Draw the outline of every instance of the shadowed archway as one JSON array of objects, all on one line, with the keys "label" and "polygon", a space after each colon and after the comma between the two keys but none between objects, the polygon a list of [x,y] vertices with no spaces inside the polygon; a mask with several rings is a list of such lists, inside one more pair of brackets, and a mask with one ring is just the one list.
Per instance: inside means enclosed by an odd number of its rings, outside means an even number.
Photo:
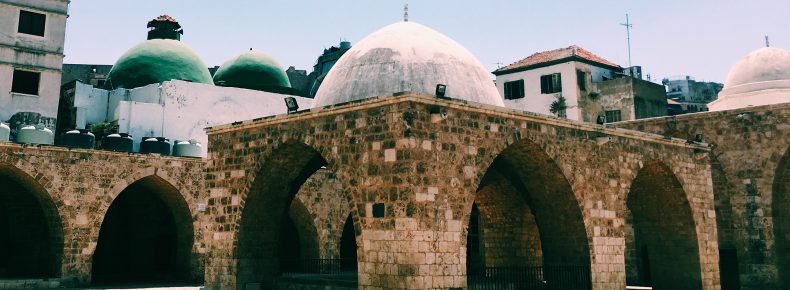
[{"label": "shadowed archway", "polygon": [[782,288],[783,289],[790,287],[790,148],[784,154],[775,172],[772,205],[772,214],[774,222],[774,231],[776,242],[776,251],[778,274]]},{"label": "shadowed archway", "polygon": [[[318,151],[300,142],[287,142],[280,145],[263,159],[258,167],[246,198],[239,222],[236,253],[237,261],[237,289],[243,289],[250,283],[258,284],[263,289],[271,288],[276,278],[282,273],[285,260],[291,257],[296,258],[303,254],[294,252],[301,251],[302,247],[294,248],[295,241],[291,241],[289,245],[284,244],[289,239],[299,240],[299,231],[289,215],[289,208],[296,194],[307,179],[327,163]],[[301,244],[308,241],[297,241]]]},{"label": "shadowed archway", "polygon": [[[563,172],[546,152],[538,145],[528,140],[521,140],[503,150],[492,163],[481,180],[471,209],[476,207],[479,211],[478,221],[469,221],[470,226],[476,222],[480,231],[467,236],[467,246],[477,243],[481,250],[477,257],[477,265],[468,265],[469,287],[477,287],[476,283],[488,283],[492,272],[502,272],[496,268],[508,267],[515,270],[506,270],[507,276],[520,277],[529,276],[524,287],[532,287],[534,282],[552,289],[587,289],[591,286],[590,273],[590,249],[580,204]],[[486,268],[485,274],[473,272],[480,267]],[[478,241],[469,241],[475,237]]]},{"label": "shadowed archway", "polygon": [[20,170],[8,164],[0,163],[0,279],[56,278],[60,276],[64,248],[62,223],[57,208],[47,192],[34,178]]},{"label": "shadowed archway", "polygon": [[626,202],[630,216],[626,218],[629,227],[626,247],[631,254],[626,256],[627,279],[628,285],[651,286],[656,290],[669,289],[702,289],[702,277],[699,250],[695,224],[686,194],[677,178],[667,166],[651,160],[640,170],[631,185],[630,191]]},{"label": "shadowed archway", "polygon": [[159,285],[186,284],[197,278],[191,277],[192,253],[194,234],[192,219],[188,205],[176,188],[159,176],[151,175],[132,183],[117,196],[108,209],[102,222],[96,249],[93,255],[92,272],[92,285]]}]

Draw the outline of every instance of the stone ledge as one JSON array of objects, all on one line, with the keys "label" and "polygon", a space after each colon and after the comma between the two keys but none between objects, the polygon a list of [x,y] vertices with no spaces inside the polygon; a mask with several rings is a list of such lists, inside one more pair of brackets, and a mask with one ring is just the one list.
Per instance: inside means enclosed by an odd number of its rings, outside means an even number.
[{"label": "stone ledge", "polygon": [[204,128],[208,135],[214,135],[227,132],[275,125],[313,119],[345,113],[365,110],[382,106],[410,102],[428,105],[435,105],[466,112],[472,112],[516,120],[540,122],[544,124],[616,136],[669,145],[709,151],[708,147],[689,143],[685,140],[637,131],[569,120],[561,118],[489,105],[473,103],[461,100],[448,99],[441,99],[425,95],[407,94],[396,98],[385,96],[373,98],[331,106],[310,109],[292,114],[284,114],[268,117],[242,121]]}]

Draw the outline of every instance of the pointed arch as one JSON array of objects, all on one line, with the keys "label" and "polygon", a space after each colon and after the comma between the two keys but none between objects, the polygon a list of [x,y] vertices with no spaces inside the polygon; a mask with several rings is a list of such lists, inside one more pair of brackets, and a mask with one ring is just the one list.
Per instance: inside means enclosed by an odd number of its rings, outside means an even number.
[{"label": "pointed arch", "polygon": [[[581,205],[568,180],[559,166],[539,144],[527,139],[522,139],[514,142],[499,153],[483,174],[474,200],[467,200],[465,222],[469,219],[473,203],[493,205],[485,209],[480,208],[481,215],[488,213],[489,220],[496,211],[505,219],[513,219],[515,215],[520,218],[519,222],[512,224],[524,236],[531,236],[540,246],[530,246],[523,251],[532,251],[533,260],[542,264],[543,278],[552,287],[573,287],[581,285],[588,288],[591,284],[590,275],[591,251]],[[517,209],[518,214],[505,208],[495,209],[497,203],[477,199],[482,198],[490,199],[505,194],[510,194],[522,201],[521,210]],[[563,276],[570,268],[581,272],[573,282]],[[496,256],[488,247],[485,252],[486,257]],[[511,203],[501,203],[509,206],[518,205],[518,200]],[[524,215],[528,207],[530,215]],[[490,220],[485,223],[501,223]],[[492,192],[485,192],[490,189],[496,189]],[[531,238],[524,238],[525,242]]]},{"label": "pointed arch", "polygon": [[183,283],[202,279],[193,275],[192,267],[196,264],[195,257],[192,253],[194,242],[194,228],[192,215],[188,204],[184,197],[174,185],[166,180],[155,172],[141,171],[140,175],[150,174],[132,182],[117,194],[111,191],[109,196],[114,197],[102,217],[97,242],[92,258],[92,284],[163,283]]},{"label": "pointed arch", "polygon": [[630,285],[652,286],[656,289],[702,289],[702,278],[699,248],[695,223],[687,196],[680,182],[671,169],[665,164],[655,160],[647,160],[631,184],[626,203],[630,217],[633,237],[628,244],[633,255],[626,255],[626,268],[633,269],[626,275]]},{"label": "pointed arch", "polygon": [[50,183],[41,173],[30,174],[11,164],[0,162],[0,279],[7,278],[47,278],[60,277],[62,272],[62,264],[64,253],[64,229],[62,220],[55,202],[45,187],[41,182]]},{"label": "pointed arch", "polygon": [[773,192],[772,201],[772,214],[774,225],[776,264],[778,271],[779,281],[784,288],[790,287],[790,148],[788,148],[783,155],[774,172]]}]

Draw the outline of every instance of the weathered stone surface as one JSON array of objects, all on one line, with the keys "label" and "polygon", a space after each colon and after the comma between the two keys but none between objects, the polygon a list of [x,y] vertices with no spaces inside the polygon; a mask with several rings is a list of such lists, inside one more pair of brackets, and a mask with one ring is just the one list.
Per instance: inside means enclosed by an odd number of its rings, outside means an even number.
[{"label": "weathered stone surface", "polygon": [[[209,161],[206,182],[210,192],[208,213],[214,221],[205,232],[212,237],[206,268],[206,286],[218,289],[234,289],[250,282],[270,283],[276,272],[276,243],[279,226],[274,217],[283,214],[303,183],[322,166],[334,174],[348,200],[357,233],[359,284],[361,289],[443,289],[466,286],[466,229],[473,203],[487,194],[478,193],[489,172],[505,173],[507,178],[491,181],[499,186],[513,185],[529,207],[540,230],[543,263],[585,263],[591,267],[593,289],[624,289],[626,279],[627,226],[631,193],[658,199],[665,192],[674,192],[676,202],[660,208],[665,211],[678,211],[681,230],[678,239],[691,246],[690,262],[679,266],[689,274],[674,282],[689,289],[719,289],[718,244],[710,167],[706,148],[645,133],[613,129],[502,109],[418,96],[383,97],[349,105],[311,110],[310,112],[251,121],[209,129]],[[643,185],[634,183],[639,175],[653,176],[654,168],[661,168],[657,184]],[[654,214],[641,217],[647,224],[661,224]],[[608,135],[612,140],[599,146],[595,138]],[[383,217],[374,217],[374,208],[384,205]],[[657,227],[634,225],[648,231]],[[221,202],[238,198],[238,204]]]},{"label": "weathered stone surface", "polygon": [[784,277],[790,277],[790,258],[786,254],[790,246],[790,238],[787,234],[790,227],[790,191],[786,185],[790,180],[790,153],[790,103],[746,108],[736,110],[693,114],[618,123],[614,126],[690,140],[694,140],[697,134],[702,134],[705,142],[711,145],[711,169],[719,236],[719,246],[722,251],[735,251],[738,259],[723,262],[738,265],[728,273],[722,273],[722,278],[739,276],[742,289],[788,288],[790,281],[780,281]]},{"label": "weathered stone surface", "polygon": [[[51,226],[50,231],[60,242],[61,251],[56,251],[60,265],[56,274],[60,279],[60,285],[76,286],[89,284],[91,280],[92,258],[98,242],[101,226],[108,209],[117,196],[129,186],[143,179],[173,190],[166,190],[172,199],[181,200],[184,207],[172,209],[189,215],[188,227],[194,229],[194,240],[191,244],[190,275],[191,280],[202,280],[207,241],[204,230],[207,223],[197,210],[197,203],[205,203],[207,197],[204,188],[204,178],[205,160],[135,154],[117,153],[94,150],[72,150],[56,147],[29,147],[8,143],[0,143],[0,175],[21,182],[43,205],[46,218]],[[2,184],[6,189],[10,184]]]}]

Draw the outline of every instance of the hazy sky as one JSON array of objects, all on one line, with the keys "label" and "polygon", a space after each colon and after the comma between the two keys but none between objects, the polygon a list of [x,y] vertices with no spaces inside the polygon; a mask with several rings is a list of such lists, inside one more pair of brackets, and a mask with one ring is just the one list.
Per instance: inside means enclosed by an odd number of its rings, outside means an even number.
[{"label": "hazy sky", "polygon": [[644,73],[650,73],[654,80],[670,76],[692,75],[698,79],[723,82],[731,65],[748,52],[764,46],[764,36],[769,34],[771,46],[790,48],[790,0],[743,0],[599,1],[465,0],[424,0],[420,1],[386,0],[243,1],[239,0],[138,0],[132,1],[76,0],[71,2],[67,27],[65,54],[65,63],[112,64],[127,49],[146,38],[146,22],[161,14],[169,14],[179,21],[185,32],[182,41],[196,51],[209,66],[220,65],[226,60],[252,47],[270,53],[284,66],[293,66],[310,71],[317,57],[324,48],[337,44],[341,38],[356,43],[365,36],[388,24],[402,20],[403,6],[408,1],[411,20],[428,26],[454,39],[473,53],[490,72],[497,68],[497,62],[508,64],[537,52],[576,44],[623,66],[627,66],[627,48],[625,27],[618,25],[628,12],[634,26],[631,32],[632,56],[634,65],[642,65]]}]

